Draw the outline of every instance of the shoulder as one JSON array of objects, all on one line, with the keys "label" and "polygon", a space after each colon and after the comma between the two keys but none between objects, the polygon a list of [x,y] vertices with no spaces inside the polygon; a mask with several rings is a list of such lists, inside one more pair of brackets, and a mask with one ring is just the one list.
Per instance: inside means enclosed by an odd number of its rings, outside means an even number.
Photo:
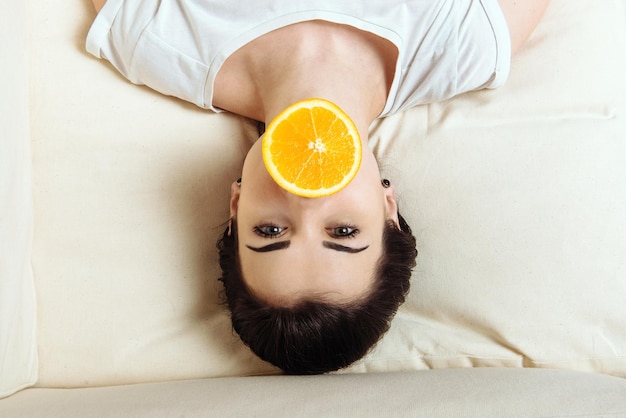
[{"label": "shoulder", "polygon": [[525,42],[538,24],[543,16],[549,4],[549,0],[529,0],[521,2],[516,0],[499,0],[498,2],[502,10],[509,29],[513,53],[517,51],[521,45]]},{"label": "shoulder", "polygon": [[96,12],[98,12],[102,9],[105,4],[107,0],[92,0]]}]

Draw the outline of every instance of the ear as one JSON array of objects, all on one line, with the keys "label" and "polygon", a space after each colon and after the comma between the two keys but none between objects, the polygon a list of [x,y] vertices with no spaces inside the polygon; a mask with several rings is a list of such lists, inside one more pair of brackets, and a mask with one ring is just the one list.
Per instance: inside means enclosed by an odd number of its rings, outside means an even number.
[{"label": "ear", "polygon": [[384,191],[385,201],[386,219],[391,219],[396,225],[399,229],[398,209],[396,200],[396,196],[395,189],[393,183],[388,187],[383,189]]},{"label": "ear", "polygon": [[241,185],[236,182],[233,182],[231,186],[230,212],[230,216],[231,218],[235,218],[236,216],[240,194],[241,189]]}]

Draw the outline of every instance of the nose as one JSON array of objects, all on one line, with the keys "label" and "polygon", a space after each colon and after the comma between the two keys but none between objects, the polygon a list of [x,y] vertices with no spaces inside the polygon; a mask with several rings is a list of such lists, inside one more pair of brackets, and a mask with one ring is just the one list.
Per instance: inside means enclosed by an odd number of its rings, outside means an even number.
[{"label": "nose", "polygon": [[311,198],[299,196],[283,190],[290,204],[297,208],[310,208],[317,207],[323,202],[325,198]]},{"label": "nose", "polygon": [[295,205],[306,207],[318,207],[326,204],[332,201],[335,196],[341,194],[341,191],[332,195],[320,197],[315,197],[313,198],[309,197],[305,197],[291,193],[281,188],[282,193],[284,193],[287,199]]}]

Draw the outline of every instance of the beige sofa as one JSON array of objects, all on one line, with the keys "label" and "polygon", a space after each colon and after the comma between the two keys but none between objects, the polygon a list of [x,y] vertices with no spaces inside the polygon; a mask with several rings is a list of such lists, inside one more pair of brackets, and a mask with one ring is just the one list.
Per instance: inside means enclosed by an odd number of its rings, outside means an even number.
[{"label": "beige sofa", "polygon": [[420,253],[408,301],[402,306],[388,334],[362,361],[336,374],[311,377],[286,377],[253,356],[231,331],[227,313],[220,305],[217,260],[214,243],[227,218],[229,185],[237,177],[246,151],[255,139],[255,125],[232,115],[214,114],[125,81],[107,64],[84,53],[84,39],[94,15],[89,0],[29,1],[0,0],[0,85],[0,411],[1,417],[187,416],[626,416],[626,21],[624,0],[553,0],[546,17],[513,64],[510,80],[501,90],[475,92],[388,118],[372,126],[372,143],[386,177],[395,182],[402,210],[417,236]]}]

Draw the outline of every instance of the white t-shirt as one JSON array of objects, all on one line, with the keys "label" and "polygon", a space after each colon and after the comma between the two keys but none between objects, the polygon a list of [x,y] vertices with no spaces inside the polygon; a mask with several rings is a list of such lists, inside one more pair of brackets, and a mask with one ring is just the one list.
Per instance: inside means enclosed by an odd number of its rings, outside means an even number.
[{"label": "white t-shirt", "polygon": [[133,83],[146,85],[164,94],[178,97],[204,108],[219,111],[212,104],[214,80],[222,65],[231,54],[250,41],[280,27],[308,20],[323,20],[352,26],[375,34],[393,43],[399,51],[393,82],[382,117],[416,105],[440,101],[471,90],[500,87],[509,75],[511,46],[508,28],[497,0],[366,0],[352,1],[330,0],[109,0],[96,18],[87,37],[87,51],[99,58],[105,58]]}]

